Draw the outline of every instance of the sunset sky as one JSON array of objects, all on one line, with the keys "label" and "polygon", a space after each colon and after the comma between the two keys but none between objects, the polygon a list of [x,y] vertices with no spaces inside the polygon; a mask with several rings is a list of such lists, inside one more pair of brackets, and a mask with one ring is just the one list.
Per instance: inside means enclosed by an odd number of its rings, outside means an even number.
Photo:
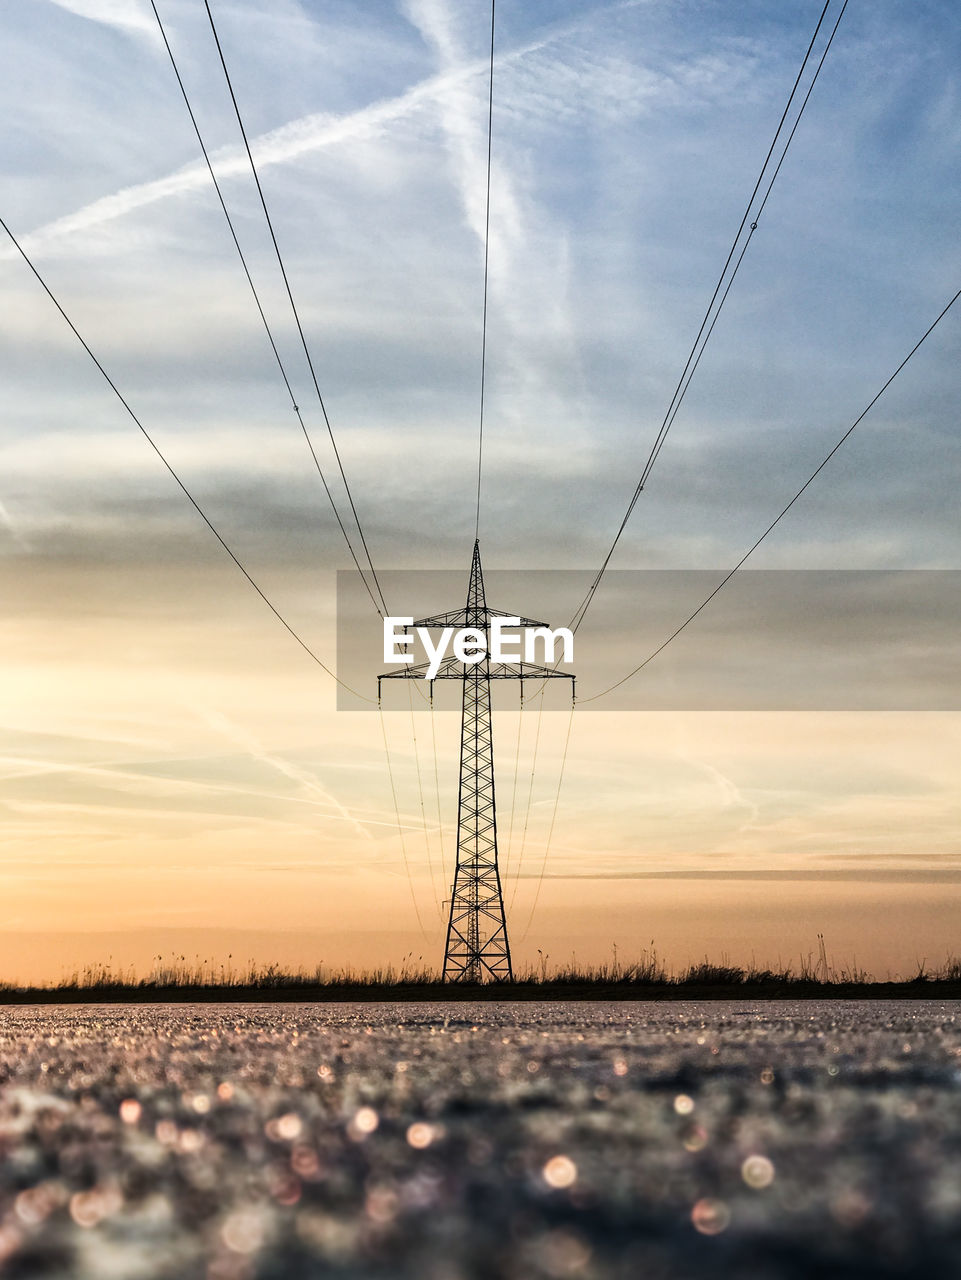
[{"label": "sunset sky", "polygon": [[[441,959],[456,807],[457,713],[412,714],[399,699],[384,716],[401,818],[399,835],[378,714],[336,710],[336,691],[244,581],[163,468],[9,242],[1,243],[0,369],[0,979],[51,978],[88,960],[147,966],[158,952],[313,965]],[[909,597],[880,617],[834,593],[820,611],[838,620],[853,674],[876,629],[888,638],[879,711],[691,708],[684,659],[746,689],[766,633],[763,606],[702,617],[632,685],[633,710],[578,709],[548,851],[568,712],[524,710],[496,714],[501,843],[512,941],[520,961],[629,955],[651,943],[677,965],[705,955],[771,962],[816,950],[819,930],[836,961],[901,972],[961,949],[961,721],[957,655]],[[494,99],[486,442],[481,540],[487,570],[593,570],[603,560],[647,456],[819,15],[823,0],[498,0]],[[354,497],[377,568],[468,572],[474,532],[490,10],[485,0],[211,2]],[[0,213],[141,420],[263,590],[329,667],[336,661],[336,572],[351,565],[269,350],[147,0],[33,0],[0,13]],[[851,0],[699,372],[611,566],[615,569],[728,570],[776,516],[961,285],[961,33],[953,0]],[[959,303],[750,564],[764,570],[960,570]],[[201,0],[158,0],[158,7],[325,472],[345,507]],[[616,634],[617,577],[577,637],[593,670],[599,653],[625,675],[691,611],[633,600],[640,634]],[[816,650],[814,608],[790,626],[800,650]],[[665,680],[683,710],[662,709]]]}]

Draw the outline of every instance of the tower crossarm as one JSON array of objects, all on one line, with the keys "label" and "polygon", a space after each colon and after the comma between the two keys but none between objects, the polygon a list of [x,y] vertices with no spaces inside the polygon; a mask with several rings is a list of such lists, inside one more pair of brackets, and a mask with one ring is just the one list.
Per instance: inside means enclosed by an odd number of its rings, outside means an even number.
[{"label": "tower crossarm", "polygon": [[467,609],[462,609],[434,615],[415,620],[410,626],[415,628],[419,627],[429,629],[435,629],[448,627],[463,628],[467,626]]},{"label": "tower crossarm", "polygon": [[[397,670],[382,673],[378,677],[378,683],[384,680],[427,679],[429,664],[425,662],[406,665]],[[442,661],[433,679],[456,679],[463,680],[465,671],[464,664],[454,657],[448,657]]]},{"label": "tower crossarm", "polygon": [[433,615],[414,621],[407,629],[413,628],[438,629],[449,627],[459,628],[474,627],[486,628],[494,618],[517,618],[515,625],[523,629],[532,628],[546,628],[549,624],[500,610],[484,608],[480,610],[470,610],[464,609]]},{"label": "tower crossarm", "polygon": [[574,674],[543,665],[523,662],[515,663],[493,663],[489,664],[489,679],[494,680],[501,680],[514,679],[520,680],[563,679],[575,680]]},{"label": "tower crossarm", "polygon": [[[523,662],[513,663],[498,663],[488,662],[483,676],[491,680],[544,680],[569,679],[574,686],[575,674],[544,665]],[[428,680],[429,663],[409,664],[395,671],[386,672],[378,676],[378,691],[383,680],[400,680],[423,679],[432,684],[434,680],[464,680],[471,669],[453,656],[444,660],[433,677]]]},{"label": "tower crossarm", "polygon": [[523,629],[544,628],[549,628],[549,624],[541,621],[531,619],[505,610],[491,608],[487,610],[488,620],[496,618],[510,618],[517,617],[518,621],[515,625]]}]

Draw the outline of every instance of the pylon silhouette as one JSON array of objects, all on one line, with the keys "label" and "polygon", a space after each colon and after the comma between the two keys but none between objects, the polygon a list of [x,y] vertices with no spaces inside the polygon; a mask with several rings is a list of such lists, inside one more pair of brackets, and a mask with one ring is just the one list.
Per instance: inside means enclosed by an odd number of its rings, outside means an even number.
[{"label": "pylon silhouette", "polygon": [[[433,679],[457,679],[463,682],[456,860],[445,947],[443,979],[452,982],[511,981],[513,972],[498,857],[490,681],[495,680],[575,679],[572,674],[529,662],[492,662],[489,657],[491,619],[518,616],[487,607],[479,543],[475,541],[465,609],[417,620],[413,627],[471,629],[485,638],[486,656],[471,664],[450,656],[442,661]],[[412,664],[379,676],[378,686],[383,679],[424,678],[428,664]],[[519,628],[546,627],[541,623],[520,616]]]}]

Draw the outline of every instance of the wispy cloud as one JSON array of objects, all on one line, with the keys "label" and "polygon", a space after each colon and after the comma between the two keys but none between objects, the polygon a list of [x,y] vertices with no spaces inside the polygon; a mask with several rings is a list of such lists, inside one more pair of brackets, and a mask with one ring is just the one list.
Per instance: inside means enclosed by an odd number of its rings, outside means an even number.
[{"label": "wispy cloud", "polygon": [[244,749],[249,755],[321,799],[332,807],[342,819],[350,823],[358,834],[368,841],[373,837],[367,828],[335,794],[325,787],[316,775],[298,767],[288,760],[266,750],[251,731],[239,727],[220,712],[209,709],[200,709],[201,716],[209,726]]},{"label": "wispy cloud", "polygon": [[[492,137],[489,246],[492,341],[501,378],[510,389],[497,405],[501,417],[529,428],[532,418],[558,414],[554,374],[561,363],[570,375],[577,369],[578,351],[567,293],[568,251],[567,236],[528,192],[522,192],[511,167],[507,129]],[[405,11],[436,55],[440,68],[438,103],[452,177],[469,227],[478,241],[478,298],[487,228],[488,81],[489,62],[470,59],[457,29],[464,15],[446,0],[405,0]],[[494,74],[497,87],[498,121],[525,108],[519,97],[543,106],[538,98],[564,96],[541,68],[537,86],[516,79],[495,56]],[[544,360],[541,348],[549,344],[552,358]],[[534,239],[539,242],[540,256],[531,252]],[[545,255],[550,259],[547,270],[542,269]]]},{"label": "wispy cloud", "polygon": [[4,529],[21,550],[30,552],[31,546],[10,514],[4,503],[0,500],[0,528]]},{"label": "wispy cloud", "polygon": [[77,16],[96,22],[149,37],[153,41],[159,43],[160,39],[157,26],[145,4],[135,0],[49,0],[55,5]]},{"label": "wispy cloud", "polygon": [[[477,61],[426,79],[402,93],[341,116],[314,112],[250,140],[252,149],[259,168],[288,164],[304,155],[378,136],[398,121],[447,96],[477,76],[484,63]],[[20,238],[27,252],[40,255],[56,242],[93,229],[160,202],[210,187],[210,176],[203,161],[188,164],[160,178],[130,186],[89,203],[67,215],[39,226]],[[211,156],[219,178],[249,177],[249,162],[241,145],[216,149]],[[17,252],[8,246],[0,250],[0,259],[14,258]],[[511,58],[522,57],[526,49],[513,51]]]},{"label": "wispy cloud", "polygon": [[[406,0],[404,11],[436,54],[440,67],[436,98],[441,109],[440,117],[454,176],[469,226],[483,248],[486,232],[486,190],[487,116],[484,78],[479,73],[485,65],[469,58],[457,36],[454,14],[446,0]],[[511,175],[499,160],[496,179],[492,184],[497,203],[492,239],[509,241],[521,234],[521,217]]]},{"label": "wispy cloud", "polygon": [[[104,818],[123,813],[171,822],[196,821],[203,816],[214,820],[242,816],[246,820],[306,829],[325,821],[345,822],[366,840],[372,839],[369,826],[398,830],[396,820],[380,814],[352,811],[290,764],[267,753],[253,757],[311,792],[306,795],[270,791],[263,788],[230,784],[192,776],[166,771],[159,774],[142,765],[109,763],[65,766],[62,762],[32,758],[0,757],[0,784],[6,793],[4,805],[9,817],[49,818],[60,812]],[[42,799],[18,797],[16,783],[41,781],[45,783]],[[309,819],[291,817],[290,806],[307,806],[313,811]],[[249,802],[241,810],[223,802],[223,797],[237,797]],[[403,829],[423,831],[423,826],[412,819],[402,822]],[[12,819],[5,828],[11,840],[20,833]],[[77,784],[85,782],[93,784],[88,790]],[[66,798],[86,794],[88,799]]]},{"label": "wispy cloud", "polygon": [[[471,108],[488,68],[487,57],[469,58],[458,44],[450,11],[442,0],[407,0],[410,17],[437,52],[442,70],[397,95],[378,100],[347,114],[311,113],[250,140],[258,167],[284,165],[315,152],[376,137],[401,120],[438,103],[445,107],[442,123],[449,138],[471,226],[480,239],[484,236],[484,180],[478,149],[486,150],[485,137]],[[96,228],[154,204],[209,187],[210,179],[205,163],[197,161],[151,181],[135,184],[100,198],[22,235],[21,242],[29,253],[40,255],[57,241]],[[92,19],[141,30],[157,30],[152,18],[138,5],[121,0],[51,0],[65,8]],[[552,45],[567,39],[583,25],[583,21],[556,26],[540,37],[496,54],[495,66],[500,70],[515,66]],[[499,231],[518,227],[520,218],[509,175],[499,168],[496,209]],[[212,157],[219,178],[249,177],[247,154],[239,144],[214,150]],[[563,84],[545,96],[552,69],[540,68],[536,87],[528,83],[521,96],[540,100],[541,108],[549,115],[567,94]],[[14,258],[17,252],[7,245],[0,249],[0,260]],[[610,83],[600,67],[592,78],[601,84]],[[634,0],[612,7],[612,11],[632,7]],[[508,275],[509,264],[502,264],[503,274]]]}]

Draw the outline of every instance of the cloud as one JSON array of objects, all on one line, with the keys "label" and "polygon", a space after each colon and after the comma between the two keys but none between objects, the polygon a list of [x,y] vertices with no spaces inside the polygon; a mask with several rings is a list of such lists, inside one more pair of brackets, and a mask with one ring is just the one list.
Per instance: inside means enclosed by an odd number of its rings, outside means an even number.
[{"label": "cloud", "polygon": [[[389,126],[439,102],[444,108],[442,124],[450,141],[471,226],[479,238],[483,240],[485,194],[480,152],[486,152],[486,131],[478,128],[469,105],[486,76],[489,59],[467,57],[457,42],[450,12],[442,0],[407,0],[408,14],[437,52],[443,69],[399,94],[340,116],[313,112],[250,140],[258,168],[282,165],[327,148],[381,136]],[[133,185],[98,199],[19,237],[26,251],[39,257],[57,241],[101,226],[159,202],[209,187],[210,179],[205,163],[196,161],[157,179]],[[542,114],[553,116],[567,92],[564,87],[548,92],[554,66],[539,66],[531,79],[507,85],[504,110],[525,113],[530,104],[538,105]],[[155,24],[140,6],[126,0],[50,0],[68,10],[96,20],[155,32]],[[585,25],[583,20],[554,27],[547,34],[496,55],[495,75],[564,40]],[[219,178],[246,177],[250,171],[246,153],[240,144],[215,149],[211,155]],[[519,215],[509,173],[499,173],[495,196],[498,221],[504,229],[517,228]],[[591,87],[611,92],[608,68],[598,68],[590,75]],[[0,250],[0,260],[15,258],[16,250],[6,246]],[[602,12],[634,7],[632,0]],[[520,103],[509,100],[521,85]]]},{"label": "cloud", "polygon": [[148,36],[154,42],[160,42],[159,30],[145,3],[140,0],[49,0],[54,4],[72,14],[102,24]]},{"label": "cloud", "polygon": [[[321,112],[301,117],[251,140],[251,148],[259,168],[283,165],[318,151],[379,136],[389,126],[462,87],[475,76],[483,63],[473,62],[422,81],[400,95],[377,101],[359,110],[337,117]],[[211,181],[205,163],[199,160],[157,179],[133,185],[98,199],[19,238],[26,252],[39,256],[55,242],[96,228],[162,201],[209,187]],[[249,175],[249,161],[242,146],[228,146],[214,151],[211,157],[219,179]],[[0,249],[0,260],[15,258],[15,249]],[[526,49],[513,51],[511,59],[522,57]]]},{"label": "cloud", "polygon": [[[486,87],[476,60],[472,64],[457,38],[453,14],[446,0],[406,0],[404,10],[435,52],[441,69],[439,76],[442,86],[437,95],[441,111],[441,122],[456,183],[468,223],[482,249],[486,238],[486,172],[487,134]],[[497,223],[492,229],[492,239],[518,237],[521,233],[521,218],[511,176],[503,164],[499,164],[496,182],[491,182],[497,201]]]},{"label": "cloud", "polygon": [[913,871],[910,867],[896,870],[880,869],[864,866],[856,869],[844,870],[825,869],[811,870],[697,870],[641,871],[631,869],[609,872],[548,872],[544,879],[559,880],[589,879],[594,880],[653,880],[758,881],[783,884],[800,881],[817,882],[893,883],[904,884],[961,884],[961,868],[937,870],[922,868]]},{"label": "cloud", "polygon": [[372,836],[366,826],[331,792],[323,785],[316,775],[298,767],[288,760],[266,750],[253,733],[238,727],[220,712],[208,709],[201,709],[200,714],[208,725],[243,748],[249,755],[297,784],[309,793],[317,796],[336,811],[337,816],[352,824],[356,832],[366,840],[371,840]]},{"label": "cloud", "polygon": [[14,521],[4,503],[0,500],[0,527],[2,527],[21,550],[29,552],[31,548],[29,543],[18,526]]},{"label": "cloud", "polygon": [[[224,783],[189,774],[198,767],[198,761],[175,763],[162,771],[137,762],[84,765],[34,758],[0,757],[0,784],[6,794],[7,829],[11,840],[27,832],[31,819],[70,812],[78,817],[116,818],[121,814],[160,819],[170,823],[226,818],[312,830],[328,821],[349,823],[364,840],[372,840],[370,825],[398,831],[396,819],[352,812],[304,772],[267,752],[251,757],[306,789],[308,795],[274,792],[257,787]],[[313,812],[308,819],[290,811],[290,806],[309,806]],[[401,823],[404,830],[423,831],[423,826],[413,820]],[[225,797],[237,797],[246,803],[232,805]],[[25,819],[22,832],[14,818]]]},{"label": "cloud", "polygon": [[[517,427],[528,425],[535,414],[558,416],[577,379],[578,349],[568,296],[569,254],[567,236],[541,204],[522,188],[512,169],[511,129],[502,126],[506,115],[543,111],[546,98],[564,97],[540,67],[525,80],[511,73],[495,55],[496,117],[492,124],[489,232],[487,193],[489,63],[471,82],[464,69],[472,65],[456,28],[461,13],[445,0],[406,0],[405,11],[437,56],[444,86],[439,95],[440,117],[452,175],[467,223],[478,242],[477,298],[481,297],[481,263],[489,256],[489,327],[503,390],[497,405],[501,417]],[[568,372],[563,391],[559,388],[555,374],[561,364]],[[513,450],[514,432],[502,430],[509,451]],[[544,347],[552,349],[550,359],[544,359]]]}]

